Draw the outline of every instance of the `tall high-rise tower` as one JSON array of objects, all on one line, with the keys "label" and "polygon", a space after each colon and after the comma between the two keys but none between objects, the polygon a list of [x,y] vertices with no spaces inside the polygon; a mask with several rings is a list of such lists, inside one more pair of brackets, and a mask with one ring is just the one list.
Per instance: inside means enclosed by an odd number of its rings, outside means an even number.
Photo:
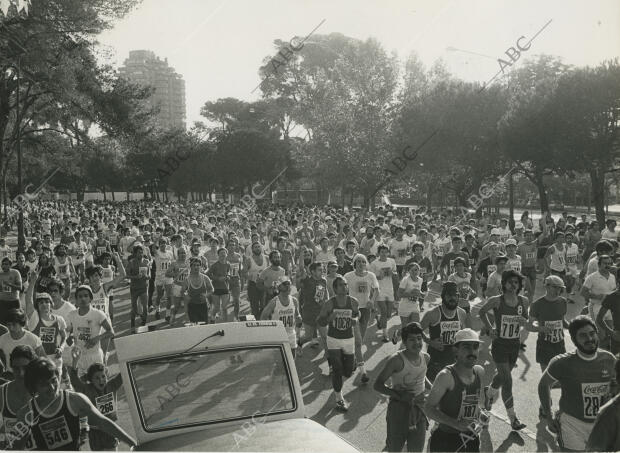
[{"label": "tall high-rise tower", "polygon": [[155,89],[150,101],[159,107],[160,111],[156,120],[160,126],[167,128],[180,128],[185,129],[186,110],[185,99],[185,82],[181,75],[177,74],[174,69],[168,65],[167,58],[162,60],[151,51],[145,50],[132,50],[125,61],[124,66],[118,69],[123,77],[134,83],[151,86]]}]

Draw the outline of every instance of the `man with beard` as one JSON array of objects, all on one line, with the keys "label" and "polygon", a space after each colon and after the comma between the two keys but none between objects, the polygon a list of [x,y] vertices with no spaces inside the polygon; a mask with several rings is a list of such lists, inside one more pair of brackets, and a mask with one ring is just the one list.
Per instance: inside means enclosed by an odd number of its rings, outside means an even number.
[{"label": "man with beard", "polygon": [[277,288],[276,283],[279,278],[285,276],[285,270],[280,266],[281,260],[281,255],[279,251],[274,250],[269,253],[269,261],[271,265],[262,271],[260,273],[257,280],[257,285],[258,289],[265,292],[264,304],[271,300],[277,293]]},{"label": "man with beard", "polygon": [[306,273],[305,268],[301,269],[300,281],[298,285],[299,291],[299,299],[304,331],[304,335],[299,340],[298,347],[298,354],[301,355],[303,344],[312,341],[313,348],[319,345],[318,340],[313,340],[317,333],[317,329],[327,357],[327,350],[324,343],[326,335],[326,329],[317,325],[317,318],[323,305],[328,299],[327,281],[322,275],[322,267],[320,263],[312,263],[309,267],[309,273]]},{"label": "man with beard", "polygon": [[480,342],[478,334],[470,329],[464,329],[457,332],[454,339],[454,350],[456,357],[456,362],[446,367],[437,375],[425,404],[425,411],[428,417],[439,423],[438,427],[432,434],[429,441],[429,451],[434,452],[478,452],[480,448],[479,432],[488,416],[480,413],[480,402],[482,395],[482,388],[484,377],[484,370],[482,366],[476,364]]},{"label": "man with beard", "polygon": [[[615,358],[611,353],[599,349],[599,339],[596,325],[588,316],[580,315],[571,321],[568,328],[571,339],[578,350],[559,355],[552,359],[537,386],[541,405],[545,413],[549,430],[557,434],[560,447],[566,450],[584,451],[599,410],[611,396],[611,386],[615,379]],[[558,418],[553,418],[551,410],[550,389],[557,380],[561,386],[560,410]]]},{"label": "man with beard", "polygon": [[442,302],[440,306],[435,307],[426,313],[422,319],[421,325],[424,330],[428,329],[430,339],[427,350],[430,356],[427,372],[427,376],[431,382],[442,369],[453,362],[454,358],[453,346],[456,333],[465,327],[467,314],[462,308],[458,307],[458,288],[456,283],[452,282],[444,282],[441,295]]}]

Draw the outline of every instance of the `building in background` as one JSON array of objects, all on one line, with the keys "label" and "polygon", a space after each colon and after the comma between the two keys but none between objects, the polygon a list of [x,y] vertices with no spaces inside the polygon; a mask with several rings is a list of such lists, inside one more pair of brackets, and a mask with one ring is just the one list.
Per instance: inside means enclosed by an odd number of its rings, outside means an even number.
[{"label": "building in background", "polygon": [[123,67],[119,68],[121,75],[131,82],[146,86],[152,86],[155,90],[151,98],[151,102],[160,108],[156,121],[162,128],[186,128],[185,82],[181,75],[177,74],[174,69],[168,65],[167,58],[163,60],[156,56],[153,51],[143,50],[132,50],[125,61]]}]

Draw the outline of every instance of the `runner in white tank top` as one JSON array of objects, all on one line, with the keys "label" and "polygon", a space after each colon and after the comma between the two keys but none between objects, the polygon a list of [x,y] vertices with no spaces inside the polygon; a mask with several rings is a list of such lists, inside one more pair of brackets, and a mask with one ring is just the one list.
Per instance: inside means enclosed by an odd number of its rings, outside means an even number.
[{"label": "runner in white tank top", "polygon": [[[423,450],[428,421],[423,411],[425,383],[429,388],[431,384],[426,377],[427,365],[430,359],[429,355],[422,351],[425,336],[421,324],[412,321],[401,330],[404,349],[393,354],[388,360],[375,382],[374,389],[380,393],[389,396],[389,401],[387,411],[387,428],[386,451],[402,451],[405,443],[407,443],[407,451],[419,451]],[[389,380],[390,386],[385,385]]]},{"label": "runner in white tank top", "polygon": [[291,282],[289,276],[281,276],[277,281],[278,295],[269,302],[261,314],[261,320],[279,320],[283,323],[289,338],[290,345],[294,356],[297,345],[297,337],[295,328],[297,324],[302,322],[299,307],[298,300],[290,295],[291,287]]}]

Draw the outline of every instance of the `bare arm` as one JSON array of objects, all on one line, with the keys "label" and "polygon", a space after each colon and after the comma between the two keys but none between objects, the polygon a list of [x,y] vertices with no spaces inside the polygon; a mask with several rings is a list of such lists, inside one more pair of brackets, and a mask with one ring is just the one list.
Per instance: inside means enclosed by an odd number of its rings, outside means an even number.
[{"label": "bare arm", "polygon": [[132,447],[137,445],[137,442],[116,423],[111,420],[100,413],[84,395],[77,393],[70,393],[71,402],[78,410],[79,415],[88,417],[88,421],[91,426],[95,426],[102,431],[126,443]]},{"label": "bare arm", "polygon": [[453,379],[449,371],[444,368],[437,376],[425,404],[424,411],[428,417],[440,423],[451,427],[459,431],[467,431],[469,424],[467,421],[460,421],[447,415],[440,410],[439,407],[440,402],[443,397],[454,385]]}]

